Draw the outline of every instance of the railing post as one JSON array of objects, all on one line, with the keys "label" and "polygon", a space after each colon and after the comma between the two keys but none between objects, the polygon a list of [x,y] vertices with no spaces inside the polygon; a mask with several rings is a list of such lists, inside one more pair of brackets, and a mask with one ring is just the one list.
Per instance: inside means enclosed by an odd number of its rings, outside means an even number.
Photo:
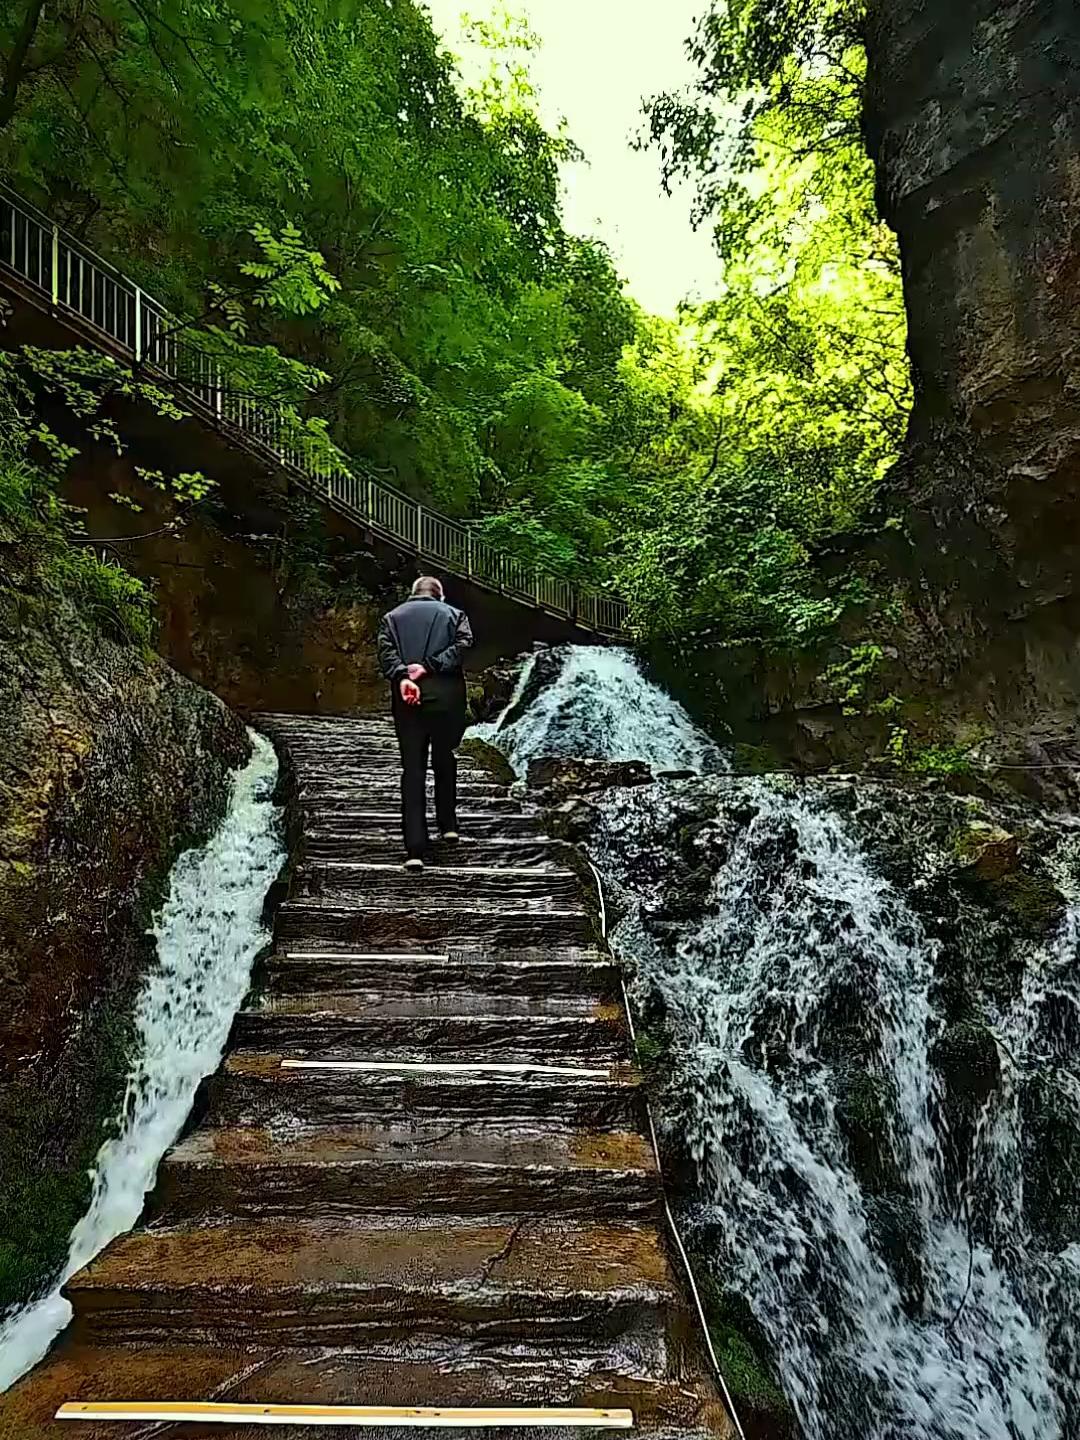
[{"label": "railing post", "polygon": [[466,529],[466,543],[465,548],[466,570],[466,576],[471,578],[473,571],[473,539],[471,529]]},{"label": "railing post", "polygon": [[55,223],[52,227],[51,248],[51,299],[53,307],[58,306],[59,298],[59,227]]},{"label": "railing post", "polygon": [[418,556],[422,549],[422,505],[418,502],[416,506],[416,521],[415,546]]},{"label": "railing post", "polygon": [[140,364],[143,357],[142,312],[142,291],[137,285],[134,290],[134,353],[136,364]]}]

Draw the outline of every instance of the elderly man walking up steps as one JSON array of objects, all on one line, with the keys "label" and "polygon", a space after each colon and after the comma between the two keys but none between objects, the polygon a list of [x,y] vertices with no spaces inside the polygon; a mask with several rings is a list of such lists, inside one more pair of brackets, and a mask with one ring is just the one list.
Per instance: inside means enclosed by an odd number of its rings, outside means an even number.
[{"label": "elderly man walking up steps", "polygon": [[378,632],[379,667],[391,686],[391,706],[401,757],[403,827],[407,870],[422,870],[430,842],[427,829],[426,780],[429,750],[434,778],[436,819],[442,839],[455,844],[459,838],[456,813],[456,750],[468,722],[462,653],[474,643],[467,614],[447,604],[440,580],[424,576],[414,581],[410,598],[383,617]]}]

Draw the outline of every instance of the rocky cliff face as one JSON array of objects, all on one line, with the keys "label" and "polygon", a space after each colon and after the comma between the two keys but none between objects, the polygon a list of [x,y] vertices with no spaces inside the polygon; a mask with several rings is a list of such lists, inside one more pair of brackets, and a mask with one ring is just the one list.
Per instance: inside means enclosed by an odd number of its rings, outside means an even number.
[{"label": "rocky cliff face", "polygon": [[[865,695],[848,706],[821,681],[825,665],[846,659],[843,647],[782,665],[753,653],[707,655],[692,685],[660,654],[659,673],[714,730],[725,724],[766,769],[777,764],[859,766],[887,749],[891,727],[904,726],[914,746],[931,752],[978,742],[983,759],[1041,768],[1008,771],[1008,778],[1055,803],[1079,803],[1080,731],[1080,595],[1075,582],[1080,556],[1080,9],[1066,0],[868,0],[866,139],[876,164],[880,210],[899,236],[917,398],[904,451],[887,484],[890,511],[903,517],[903,532],[884,531],[860,560],[873,565],[872,587],[895,583],[899,622],[857,619],[845,639],[854,644],[872,637],[886,654]],[[902,715],[874,713],[873,703],[893,694],[905,701]]]},{"label": "rocky cliff face", "polygon": [[103,1137],[102,1121],[116,1110],[125,1068],[125,1020],[134,985],[154,955],[146,924],[177,853],[211,833],[224,809],[229,770],[244,760],[250,748],[242,725],[221,703],[133,644],[110,639],[58,590],[42,585],[42,558],[26,538],[0,526],[0,1308],[32,1290],[63,1257],[67,1233],[86,1200],[85,1171]]},{"label": "rocky cliff face", "polygon": [[1080,540],[1080,11],[1066,0],[973,0],[949,7],[932,0],[870,0],[867,34],[870,71],[865,132],[877,165],[880,208],[900,239],[917,395],[907,450],[897,479],[911,503],[915,560],[936,591],[940,619],[949,624],[946,591],[1006,618],[1071,596]]},{"label": "rocky cliff face", "polygon": [[[208,502],[191,511],[178,532],[166,528],[175,510],[137,476],[129,456],[118,458],[98,449],[77,461],[65,486],[65,497],[85,510],[89,535],[109,538],[114,556],[153,588],[160,628],[157,644],[169,663],[240,710],[338,714],[383,710],[387,689],[375,663],[375,634],[380,615],[401,600],[421,567],[417,559],[397,552],[274,477],[231,476],[208,461],[208,472],[221,482]],[[477,640],[469,668],[478,670],[520,643],[525,619],[529,635],[552,640],[579,638],[567,625],[472,586],[457,576],[444,576],[451,599],[469,611]],[[109,495],[120,492],[141,506],[138,514],[114,504]],[[184,463],[195,464],[199,456],[183,450]]]}]

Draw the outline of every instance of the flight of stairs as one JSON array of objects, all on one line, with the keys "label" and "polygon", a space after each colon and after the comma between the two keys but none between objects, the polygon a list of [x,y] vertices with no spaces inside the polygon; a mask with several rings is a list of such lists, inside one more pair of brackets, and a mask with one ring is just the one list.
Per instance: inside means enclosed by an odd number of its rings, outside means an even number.
[{"label": "flight of stairs", "polygon": [[[729,1435],[664,1238],[662,1194],[614,963],[597,940],[590,900],[565,847],[544,837],[535,819],[475,760],[460,765],[461,846],[439,848],[422,876],[401,869],[396,745],[388,721],[264,715],[257,722],[276,742],[294,782],[302,836],[289,897],[278,911],[274,948],[234,1026],[225,1063],[202,1088],[188,1129],[164,1160],[142,1221],[67,1284],[75,1321],[54,1354],[0,1402],[0,1438],[33,1440],[61,1429],[50,1417],[64,1400],[224,1400],[262,1403],[630,1407],[638,1428],[659,1435]],[[311,1430],[167,1426],[168,1435],[311,1435]],[[73,1427],[75,1436],[157,1435],[160,1430],[86,1421]]]}]

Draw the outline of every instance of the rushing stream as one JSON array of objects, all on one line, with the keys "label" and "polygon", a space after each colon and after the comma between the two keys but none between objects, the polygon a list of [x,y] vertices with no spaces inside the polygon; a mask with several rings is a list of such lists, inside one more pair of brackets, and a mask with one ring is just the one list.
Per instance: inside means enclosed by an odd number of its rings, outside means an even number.
[{"label": "rushing stream", "polygon": [[228,811],[218,831],[205,846],[182,853],[171,874],[168,895],[153,924],[159,964],[146,978],[136,1006],[134,1051],[117,1132],[103,1143],[96,1158],[89,1209],[70,1235],[68,1260],[53,1292],[16,1313],[0,1329],[0,1391],[39,1361],[71,1317],[70,1304],[58,1293],[61,1282],[89,1262],[110,1240],[130,1229],[137,1220],[160,1161],[186,1121],[199,1081],[217,1069],[234,1016],[248,989],[253,961],[269,937],[261,922],[264,899],[284,859],[273,792],[278,768],[275,752],[267,739],[252,733],[253,752],[249,763],[234,776]]},{"label": "rushing stream", "polygon": [[688,1181],[684,1217],[699,1264],[715,1278],[715,1293],[749,1308],[806,1440],[1074,1440],[1080,1433],[1080,834],[1071,819],[887,780],[736,777],[722,772],[713,747],[623,653],[585,647],[532,661],[502,722],[487,729],[521,774],[535,755],[648,759],[656,769],[696,768],[702,774],[591,795],[590,851],[603,872],[617,920],[612,936],[647,1028],[669,1038],[660,1118],[667,1146]]}]

